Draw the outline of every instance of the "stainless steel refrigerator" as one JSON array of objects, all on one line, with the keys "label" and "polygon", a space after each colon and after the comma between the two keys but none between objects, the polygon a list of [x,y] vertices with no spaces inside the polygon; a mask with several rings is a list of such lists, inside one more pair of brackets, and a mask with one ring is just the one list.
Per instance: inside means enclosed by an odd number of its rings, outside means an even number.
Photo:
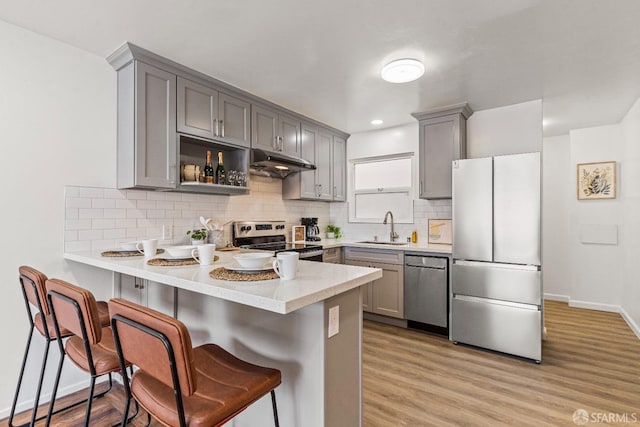
[{"label": "stainless steel refrigerator", "polygon": [[451,337],[453,341],[472,345],[541,361],[542,317],[541,251],[540,246],[541,210],[540,153],[521,154],[454,161],[452,195],[453,250],[451,318]]}]

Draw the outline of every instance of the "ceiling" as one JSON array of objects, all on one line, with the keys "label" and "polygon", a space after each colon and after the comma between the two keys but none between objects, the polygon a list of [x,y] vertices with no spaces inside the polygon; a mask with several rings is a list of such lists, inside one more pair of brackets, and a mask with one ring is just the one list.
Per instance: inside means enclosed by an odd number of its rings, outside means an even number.
[{"label": "ceiling", "polygon": [[[412,122],[411,113],[466,101],[476,111],[542,98],[544,103],[545,136],[567,133],[569,129],[617,123],[640,95],[640,1],[636,0],[311,0],[135,0],[20,0],[0,0],[0,19],[106,57],[126,40],[293,110],[351,133],[375,129],[369,122],[376,117],[385,121],[381,128]],[[417,81],[401,84],[386,83],[379,78],[380,70],[390,60],[411,56],[423,60],[428,71]]]}]

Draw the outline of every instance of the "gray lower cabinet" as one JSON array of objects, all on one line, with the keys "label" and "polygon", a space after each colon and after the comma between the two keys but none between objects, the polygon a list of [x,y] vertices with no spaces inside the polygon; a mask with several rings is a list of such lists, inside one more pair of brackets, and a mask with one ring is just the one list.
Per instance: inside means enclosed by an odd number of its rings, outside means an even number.
[{"label": "gray lower cabinet", "polygon": [[216,88],[203,85],[182,77],[177,78],[177,128],[178,132],[224,142],[244,147],[250,147],[250,102],[220,91]]},{"label": "gray lower cabinet", "polygon": [[324,249],[323,254],[323,262],[328,263],[343,264],[342,253],[342,248],[338,247],[333,247],[335,248],[330,248]]},{"label": "gray lower cabinet", "polygon": [[301,121],[291,116],[267,107],[256,104],[252,104],[251,123],[252,130],[251,139],[251,144],[252,148],[260,148],[266,150],[284,152],[296,156],[301,156]]},{"label": "gray lower cabinet", "polygon": [[172,189],[177,186],[176,97],[176,75],[136,60],[118,70],[118,99],[117,184],[118,188],[161,188]]},{"label": "gray lower cabinet", "polygon": [[118,274],[119,277],[118,290],[119,297],[126,299],[138,304],[149,307],[162,312],[168,315],[174,316],[174,307],[175,295],[173,287],[164,285],[157,282],[123,274]]},{"label": "gray lower cabinet", "polygon": [[344,253],[345,264],[383,269],[383,277],[368,284],[368,288],[362,286],[363,296],[363,310],[373,313],[401,319],[404,319],[404,284],[403,251],[368,250],[357,248],[345,248]]},{"label": "gray lower cabinet", "polygon": [[423,112],[411,114],[419,120],[419,197],[425,199],[450,199],[452,195],[452,161],[466,158],[466,120],[473,113],[466,104],[460,104]]}]

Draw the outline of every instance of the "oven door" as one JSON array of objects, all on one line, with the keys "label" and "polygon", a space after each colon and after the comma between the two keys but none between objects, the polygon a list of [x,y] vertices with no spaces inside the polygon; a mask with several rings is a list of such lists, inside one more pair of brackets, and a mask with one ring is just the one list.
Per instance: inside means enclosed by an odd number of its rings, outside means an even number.
[{"label": "oven door", "polygon": [[323,250],[321,249],[312,249],[314,250],[300,251],[299,254],[299,259],[303,260],[310,261],[322,262],[323,258]]}]

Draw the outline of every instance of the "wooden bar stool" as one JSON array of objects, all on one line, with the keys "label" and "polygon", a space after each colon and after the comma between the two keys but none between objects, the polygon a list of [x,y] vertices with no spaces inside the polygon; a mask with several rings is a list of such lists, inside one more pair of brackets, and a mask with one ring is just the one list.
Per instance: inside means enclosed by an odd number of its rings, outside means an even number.
[{"label": "wooden bar stool", "polygon": [[[19,269],[19,281],[25,304],[30,326],[26,347],[8,422],[9,427],[14,427],[13,420],[21,388],[24,373],[29,353],[34,330],[38,331],[45,340],[45,346],[35,398],[30,423],[21,425],[34,425],[36,421],[43,420],[45,416],[37,417],[37,411],[51,342],[56,340],[58,336],[65,338],[72,334],[67,330],[61,327],[60,336],[56,334],[50,311],[46,299],[45,283],[48,277],[34,268],[22,265]],[[100,300],[97,304],[100,325],[109,326],[110,322],[107,303]],[[81,401],[60,409],[56,413],[84,403]]]},{"label": "wooden bar stool", "polygon": [[[69,357],[74,364],[84,371],[90,373],[91,377],[85,417],[85,426],[89,426],[96,379],[104,375],[109,375],[109,390],[112,384],[112,373],[120,371],[120,365],[110,327],[103,327],[100,322],[97,304],[92,293],[85,289],[58,279],[48,279],[46,283],[47,299],[56,333],[60,335],[62,330],[67,330],[72,334],[68,339],[63,347],[61,340],[57,340],[60,353],[60,360],[53,389],[46,425],[48,425],[53,411],[57,390],[65,356]],[[130,364],[126,364],[121,368],[125,370]]]},{"label": "wooden bar stool", "polygon": [[111,299],[109,303],[114,338],[121,365],[128,361],[140,368],[132,375],[131,384],[124,380],[127,399],[132,394],[136,401],[152,416],[165,426],[196,426],[201,427],[218,426],[228,421],[259,399],[270,392],[275,425],[279,426],[274,390],[281,382],[281,374],[279,370],[254,365],[240,360],[213,343],[193,348],[188,330],[183,323],[164,314],[122,299]]}]

